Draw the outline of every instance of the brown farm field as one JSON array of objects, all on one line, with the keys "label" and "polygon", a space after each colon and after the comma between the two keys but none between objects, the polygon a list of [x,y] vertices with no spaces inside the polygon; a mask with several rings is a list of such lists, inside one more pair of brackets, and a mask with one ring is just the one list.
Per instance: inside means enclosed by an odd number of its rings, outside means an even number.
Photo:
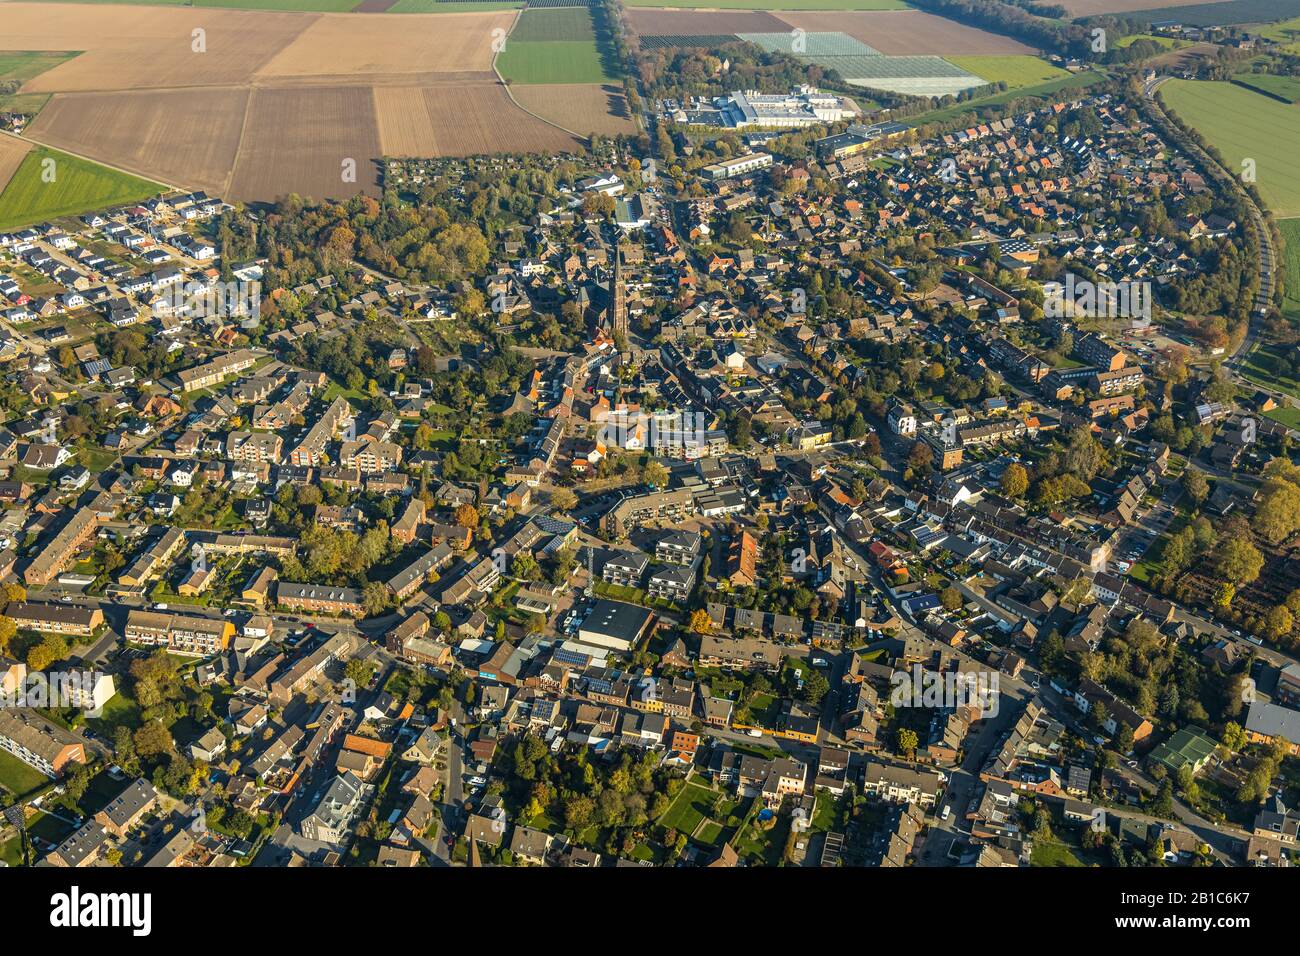
[{"label": "brown farm field", "polygon": [[575,138],[522,111],[510,99],[504,86],[493,82],[448,88],[378,87],[374,89],[375,109],[382,153],[394,156],[459,156],[495,152],[545,151],[550,152],[573,150],[578,145]]},{"label": "brown farm field", "polygon": [[291,43],[284,47],[258,74],[262,78],[310,75],[350,75],[420,73],[459,73],[491,71],[494,31],[508,32],[518,11],[504,10],[479,13],[385,16],[346,14],[321,14]]},{"label": "brown farm field", "polygon": [[212,87],[211,89],[56,94],[34,122],[28,134],[39,141],[81,155],[108,158],[116,165],[152,180],[196,186],[217,195],[224,194],[238,149],[250,93],[248,87]]},{"label": "brown farm field", "polygon": [[[343,199],[360,192],[379,195],[375,158],[381,155],[373,92],[368,86],[325,88],[257,88],[252,91],[244,131],[228,191],[236,199],[270,199],[292,192],[318,199]],[[344,180],[344,164],[349,160],[355,168],[355,182]]]},{"label": "brown farm field", "polygon": [[[518,107],[493,70],[493,41],[510,30],[519,12],[514,9],[393,16],[107,4],[0,2],[0,51],[81,51],[77,56],[29,80],[19,92],[51,96],[28,131],[28,138],[156,180],[247,201],[270,201],[290,192],[321,199],[377,192],[378,159],[384,155],[427,156],[578,149],[581,141],[567,132],[615,134],[635,131],[619,90],[599,86],[539,87],[523,92],[536,116]],[[0,171],[6,180],[21,158],[12,146],[0,153]],[[343,179],[343,160],[355,160],[356,181]],[[775,16],[741,12],[740,18],[758,16],[787,29]],[[196,48],[193,30],[203,30]]]},{"label": "brown farm field", "polygon": [[[98,92],[127,89],[228,85],[248,82],[251,77],[313,22],[315,16],[296,13],[108,5],[0,3],[0,50],[47,50],[84,51],[78,56],[27,81],[22,92]],[[203,30],[201,52],[196,52],[194,30]]]},{"label": "brown farm field", "polygon": [[0,135],[0,192],[2,192],[17,169],[30,148],[29,144],[9,135]]},{"label": "brown farm field", "polygon": [[841,32],[853,37],[884,54],[893,55],[994,55],[1031,54],[1037,51],[1020,41],[917,10],[894,10],[890,11],[816,11],[782,12],[778,15],[790,27],[798,27],[810,32]]},{"label": "brown farm field", "polygon": [[725,10],[712,11],[704,10],[646,8],[626,7],[625,12],[630,29],[640,35],[718,35],[736,33],[788,32],[790,26],[774,15],[765,11]]},{"label": "brown farm field", "polygon": [[511,91],[515,100],[525,109],[551,122],[578,133],[611,136],[636,133],[636,124],[631,116],[622,88],[612,85],[580,84],[537,84],[514,86]]}]

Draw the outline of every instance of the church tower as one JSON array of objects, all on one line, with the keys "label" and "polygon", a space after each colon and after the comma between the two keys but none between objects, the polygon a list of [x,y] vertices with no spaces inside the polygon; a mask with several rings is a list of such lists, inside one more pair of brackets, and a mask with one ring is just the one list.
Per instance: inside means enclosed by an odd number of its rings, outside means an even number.
[{"label": "church tower", "polygon": [[621,334],[625,342],[628,335],[628,315],[625,284],[622,269],[621,245],[616,245],[614,252],[613,274],[610,282],[609,297],[606,323],[612,336]]}]

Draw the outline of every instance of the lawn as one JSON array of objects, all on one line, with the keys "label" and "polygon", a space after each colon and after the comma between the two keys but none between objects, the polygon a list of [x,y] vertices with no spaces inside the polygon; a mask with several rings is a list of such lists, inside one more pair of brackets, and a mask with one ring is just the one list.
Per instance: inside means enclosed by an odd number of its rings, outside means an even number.
[{"label": "lawn", "polygon": [[1084,867],[1088,865],[1076,853],[1072,848],[1062,843],[1036,840],[1034,844],[1031,856],[1031,865],[1037,867]]},{"label": "lawn", "polygon": [[786,11],[825,10],[857,11],[862,10],[895,10],[906,9],[906,4],[899,0],[625,0],[625,5],[632,7],[656,7],[698,9],[761,10],[782,10]]},{"label": "lawn", "polygon": [[702,820],[709,816],[717,792],[705,787],[691,782],[684,786],[671,806],[658,821],[661,826],[690,836]]},{"label": "lawn", "polygon": [[1024,89],[1070,77],[1068,72],[1058,68],[1035,56],[1026,55],[986,56],[954,56],[944,57],[951,63],[991,83],[1005,82],[1010,90]]},{"label": "lawn", "polygon": [[1172,80],[1162,86],[1160,91],[1166,105],[1218,150],[1231,173],[1238,174],[1244,169],[1243,160],[1252,160],[1258,189],[1272,213],[1281,219],[1300,215],[1300,169],[1294,159],[1300,152],[1300,107],[1288,105],[1228,82]]},{"label": "lawn", "polygon": [[1300,429],[1300,408],[1290,407],[1278,408],[1266,413],[1264,417],[1280,422],[1290,428],[1296,429]]},{"label": "lawn", "polygon": [[165,187],[64,153],[41,147],[30,151],[0,196],[0,231],[6,231],[46,219],[75,215],[113,205],[142,200],[165,191]]},{"label": "lawn", "polygon": [[1147,34],[1133,34],[1119,39],[1115,44],[1116,48],[1122,49],[1126,48],[1139,40],[1154,42],[1165,50],[1174,49],[1187,45],[1186,41],[1170,37]]},{"label": "lawn", "polygon": [[507,83],[528,84],[580,84],[605,83],[619,80],[610,57],[603,56],[594,41],[517,41],[512,38],[507,40],[505,48],[496,59],[496,68]]},{"label": "lawn", "polygon": [[44,774],[8,753],[0,750],[0,786],[17,796],[22,796],[44,785],[50,781]]}]

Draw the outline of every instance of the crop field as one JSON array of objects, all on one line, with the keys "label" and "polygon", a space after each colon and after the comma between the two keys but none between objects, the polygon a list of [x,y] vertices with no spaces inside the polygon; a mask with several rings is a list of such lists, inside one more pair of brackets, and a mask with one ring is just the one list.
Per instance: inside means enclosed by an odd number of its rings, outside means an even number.
[{"label": "crop field", "polygon": [[[1078,18],[1110,13],[1126,13],[1137,11],[1168,10],[1203,3],[1203,0],[1166,0],[1153,6],[1149,0],[1062,0],[1061,5],[1065,7],[1072,17]],[[1153,19],[1173,18],[1176,14],[1167,14],[1166,17],[1153,17]]]},{"label": "crop field", "polygon": [[298,13],[215,10],[203,13],[202,53],[195,50],[196,17],[193,11],[167,7],[126,7],[103,5],[0,3],[0,51],[85,51],[29,80],[22,89],[22,93],[99,92],[122,89],[200,86],[243,83],[294,39],[319,15]]},{"label": "crop field", "polygon": [[[634,127],[620,95],[600,87],[618,78],[611,44],[601,40],[586,7],[554,7],[517,14],[518,3],[427,3],[441,12],[381,16],[381,0],[370,0],[368,13],[295,12],[293,0],[276,0],[286,10],[204,10],[201,50],[193,48],[194,11],[170,6],[0,2],[0,69],[25,82],[18,96],[44,106],[28,133],[37,141],[154,181],[249,201],[269,201],[289,192],[332,199],[377,190],[376,163],[389,142],[395,155],[459,155],[488,152],[562,151],[576,148],[575,137],[538,116],[583,133],[630,132]],[[494,44],[519,17],[525,39],[509,38],[500,63],[503,75],[517,83],[591,85],[591,89],[551,90],[536,93],[537,117],[519,109],[493,70]],[[399,117],[390,103],[413,103],[410,117]],[[343,178],[342,161],[355,160],[355,181]],[[6,168],[22,161],[10,146],[4,153]]]},{"label": "crop field", "polygon": [[1284,219],[1276,221],[1284,244],[1282,259],[1285,289],[1281,309],[1289,321],[1300,322],[1300,219]]},{"label": "crop field", "polygon": [[0,135],[0,194],[21,164],[24,157],[30,149],[30,144],[12,136],[6,135]]},{"label": "crop field", "polygon": [[636,133],[636,124],[630,114],[622,88],[618,85],[565,84],[556,85],[535,84],[512,87],[511,92],[516,101],[525,109],[565,128],[584,135],[597,134],[607,136]]},{"label": "crop field", "polygon": [[[393,13],[434,13],[475,12],[516,9],[523,7],[523,0],[483,0],[479,2],[471,0],[421,0],[396,0],[384,12]],[[529,6],[538,6],[534,3]]]},{"label": "crop field", "polygon": [[516,14],[509,10],[418,17],[401,17],[346,15],[325,15],[318,17],[258,73],[259,78],[322,75],[353,76],[373,74],[481,72],[491,70],[493,40],[495,30],[508,31]]},{"label": "crop field", "polygon": [[1291,104],[1300,103],[1300,78],[1273,74],[1244,72],[1234,75],[1233,79],[1237,82],[1280,98]]},{"label": "crop field", "polygon": [[56,94],[31,126],[28,134],[42,142],[83,155],[112,157],[114,164],[160,182],[199,186],[215,195],[223,194],[238,151],[249,94],[247,87],[218,87],[179,91],[140,91],[100,94]]},{"label": "crop field", "polygon": [[1300,110],[1228,82],[1171,80],[1160,88],[1165,104],[1187,124],[1196,129],[1220,152],[1232,173],[1240,171],[1244,159],[1254,160],[1258,191],[1277,218],[1300,217],[1300,167],[1295,160],[1300,154]]},{"label": "crop field", "polygon": [[729,34],[721,35],[653,35],[640,37],[641,48],[646,50],[655,49],[686,48],[696,47],[709,48],[715,48],[736,41],[737,36]]},{"label": "crop field", "polygon": [[1010,90],[1026,88],[1069,76],[1068,72],[1053,66],[1044,60],[1031,56],[952,56],[947,58],[953,64],[991,83],[1005,82]]},{"label": "crop field", "polygon": [[595,43],[566,41],[520,42],[507,42],[506,47],[497,57],[496,66],[504,80],[513,84],[599,84],[619,79]]},{"label": "crop field", "polygon": [[708,11],[628,8],[625,13],[629,29],[640,35],[732,35],[745,32],[760,33],[790,33],[791,24],[762,10]]},{"label": "crop field", "polygon": [[496,83],[482,83],[451,88],[377,87],[374,92],[380,147],[384,156],[458,156],[488,153],[534,151],[557,152],[574,150],[578,144],[573,137],[522,111],[511,101],[504,87]]},{"label": "crop field", "polygon": [[[809,57],[838,56],[868,56],[879,55],[878,51],[855,38],[842,33],[806,32],[797,38],[793,30],[781,33],[745,33],[736,35],[741,39],[754,44],[767,51],[801,55]],[[800,49],[795,51],[796,39],[800,42]]]},{"label": "crop field", "polygon": [[[1300,16],[1300,0],[1226,0],[1222,2],[1181,5],[1177,7],[1176,18],[1185,25],[1202,26],[1223,26],[1235,24],[1260,23],[1283,20]],[[1147,7],[1131,12],[1135,18],[1149,20],[1166,19],[1170,16],[1163,7]]]},{"label": "crop field", "polygon": [[595,40],[595,34],[590,13],[586,7],[566,7],[568,8],[528,9],[521,14],[509,37],[509,42],[548,41],[574,41]]},{"label": "crop field", "polygon": [[624,0],[626,7],[644,7],[702,9],[775,10],[897,10],[906,9],[903,0]]},{"label": "crop field", "polygon": [[[347,198],[359,192],[379,194],[375,158],[381,155],[373,91],[367,87],[336,87],[332,88],[257,88],[252,91],[238,156],[231,179],[230,192],[234,198],[272,199],[293,192],[318,199]],[[345,171],[355,174],[351,181],[345,178]]]},{"label": "crop field", "polygon": [[[0,230],[6,230],[38,220],[78,214],[107,206],[144,199],[166,190],[160,185],[43,147],[36,147],[27,152],[0,195]],[[46,175],[46,170],[53,170],[53,179]]]},{"label": "crop field", "polygon": [[782,12],[777,15],[791,28],[797,27],[809,32],[838,32],[846,34],[883,54],[894,55],[985,55],[1034,54],[1036,50],[1016,40],[917,10],[846,12],[828,12],[822,7],[822,12]]},{"label": "crop field", "polygon": [[[42,52],[12,52],[0,53],[0,81],[16,80],[25,82],[42,73],[70,60],[76,53]],[[0,95],[0,110],[36,114],[48,99],[48,95],[37,93],[33,94],[14,93]]]}]

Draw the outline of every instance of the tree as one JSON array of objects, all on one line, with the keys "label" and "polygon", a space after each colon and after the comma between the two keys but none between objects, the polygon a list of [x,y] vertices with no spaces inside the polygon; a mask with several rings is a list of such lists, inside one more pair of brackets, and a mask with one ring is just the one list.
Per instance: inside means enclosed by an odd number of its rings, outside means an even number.
[{"label": "tree", "polygon": [[917,734],[914,730],[907,728],[900,728],[897,733],[897,743],[899,752],[910,758],[914,756],[919,743]]},{"label": "tree", "polygon": [[133,740],[135,753],[142,758],[148,758],[174,752],[174,741],[168,729],[158,720],[152,720],[145,723],[135,731]]},{"label": "tree", "polygon": [[1026,469],[1018,463],[1012,463],[1004,471],[1000,482],[1002,493],[1011,498],[1021,498],[1028,489],[1028,475]]},{"label": "tree", "polygon": [[696,610],[691,613],[689,625],[692,632],[699,635],[707,635],[712,633],[713,627],[713,623],[711,618],[706,609],[701,608]]},{"label": "tree", "polygon": [[1238,586],[1249,584],[1257,579],[1264,563],[1264,558],[1247,536],[1235,534],[1230,536],[1226,535],[1219,541],[1216,548],[1214,561],[1216,569],[1225,580]]},{"label": "tree", "polygon": [[964,602],[960,591],[955,586],[949,586],[940,593],[940,600],[944,608],[954,612],[960,609]]},{"label": "tree", "polygon": [[907,461],[910,467],[916,470],[921,470],[930,466],[933,460],[933,452],[928,444],[922,441],[917,441],[913,446],[909,453]]},{"label": "tree", "polygon": [[642,469],[641,476],[643,483],[656,488],[662,488],[666,486],[668,479],[668,471],[662,464],[653,460],[649,460]]},{"label": "tree", "polygon": [[480,519],[479,511],[472,505],[467,503],[457,507],[455,511],[455,519],[457,524],[462,527],[472,530],[478,527]]},{"label": "tree", "polygon": [[40,644],[33,646],[28,652],[26,663],[29,671],[40,671],[44,670],[54,663],[67,657],[69,650],[65,640],[60,635],[50,634],[45,637]]},{"label": "tree", "polygon": [[1292,614],[1285,605],[1277,605],[1270,609],[1265,618],[1264,622],[1265,632],[1269,638],[1276,641],[1289,634],[1294,626],[1295,620]]},{"label": "tree", "polygon": [[6,616],[0,614],[0,656],[7,652],[10,643],[16,635],[17,631],[16,626],[12,620]]},{"label": "tree", "polygon": [[1282,542],[1300,526],[1300,488],[1289,482],[1276,482],[1255,513],[1252,523],[1254,530],[1268,543],[1276,545]]},{"label": "tree", "polygon": [[573,509],[577,503],[577,497],[571,490],[563,488],[557,488],[550,494],[550,502],[552,507],[559,512],[567,512]]},{"label": "tree", "polygon": [[1209,493],[1209,485],[1203,473],[1193,467],[1187,467],[1183,477],[1183,489],[1196,506],[1200,506],[1205,500]]}]

